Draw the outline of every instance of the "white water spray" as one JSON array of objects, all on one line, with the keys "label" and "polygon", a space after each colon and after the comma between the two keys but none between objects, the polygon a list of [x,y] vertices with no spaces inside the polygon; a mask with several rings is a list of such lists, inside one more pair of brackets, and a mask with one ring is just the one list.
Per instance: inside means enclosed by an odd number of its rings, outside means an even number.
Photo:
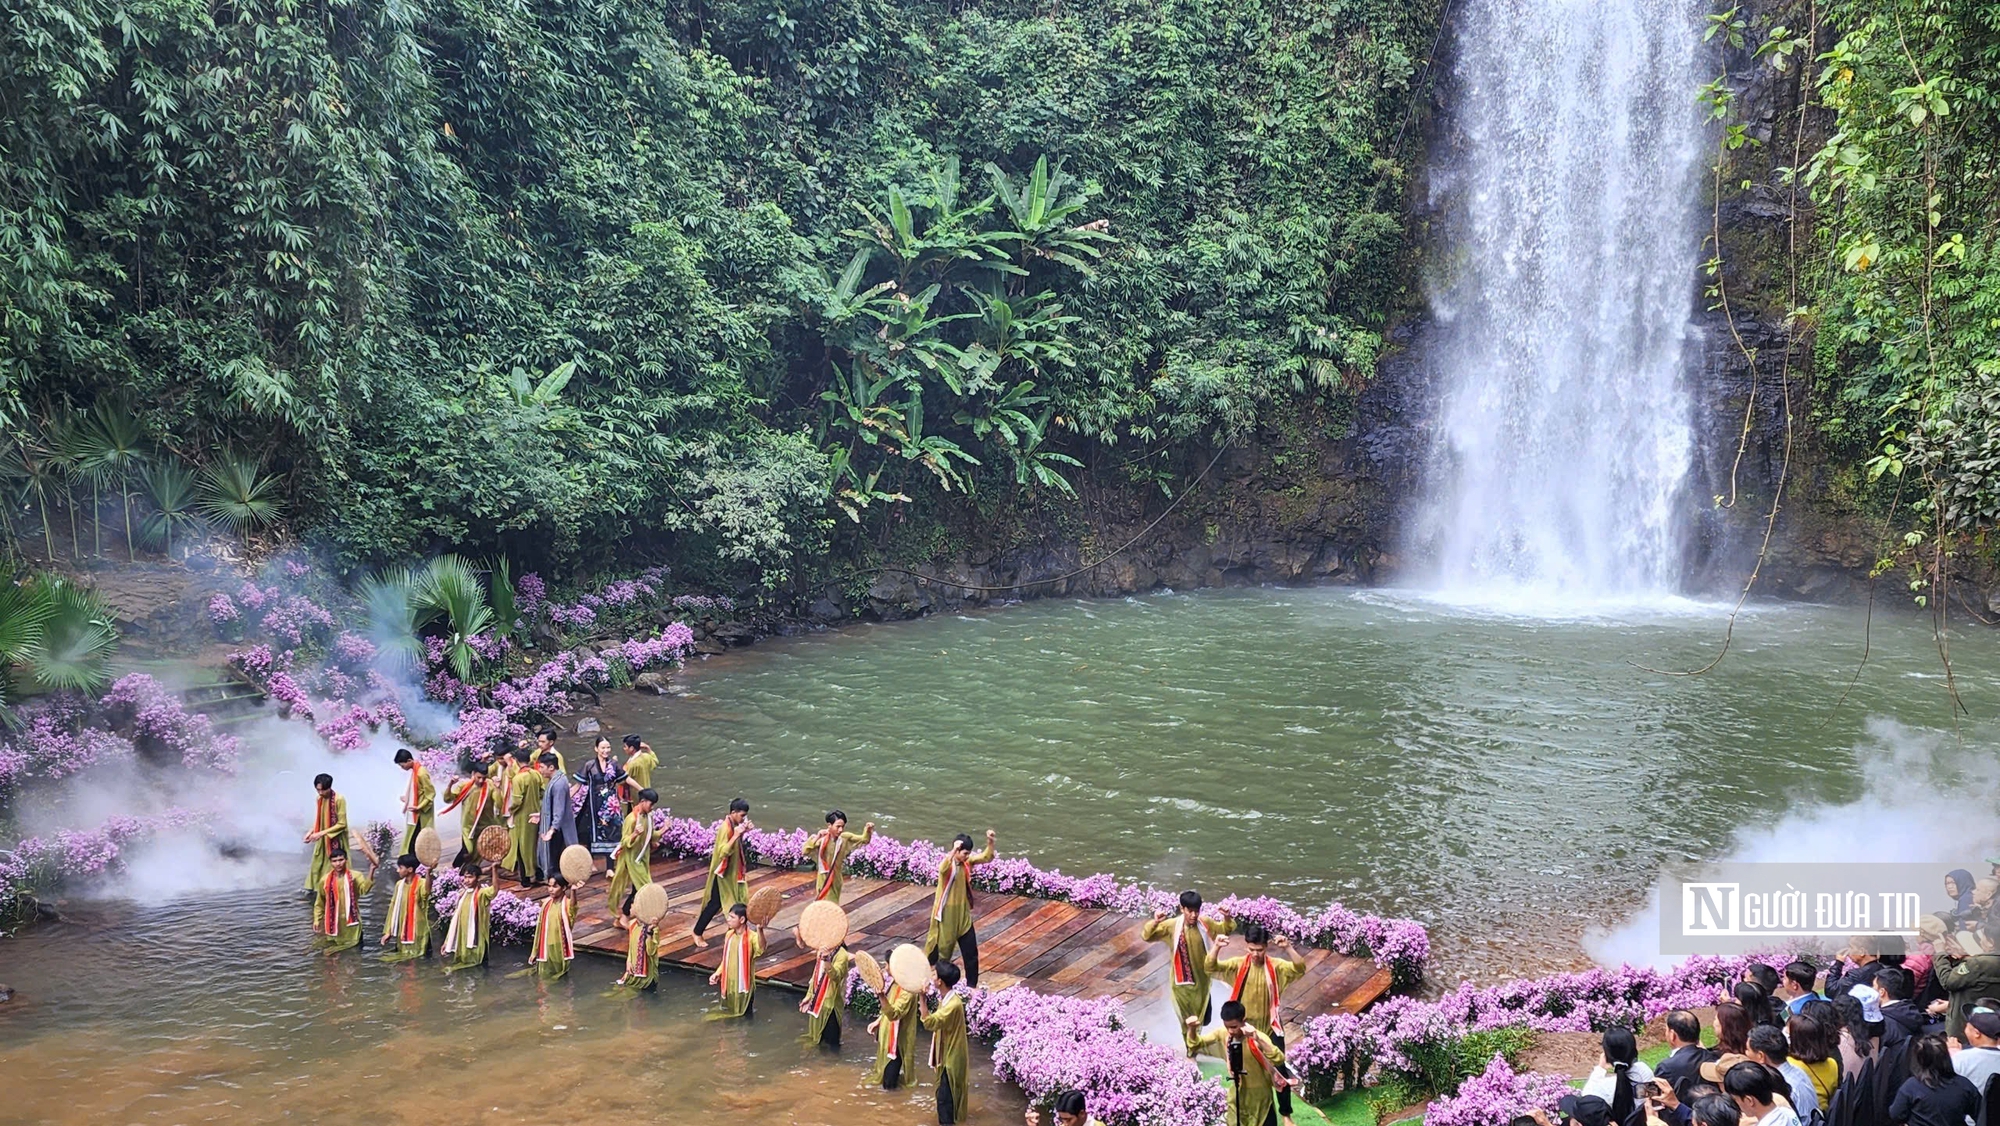
[{"label": "white water spray", "polygon": [[1434,561],[1436,581],[1446,592],[1619,600],[1671,594],[1679,579],[1680,555],[1675,508],[1693,448],[1683,370],[1698,269],[1697,171],[1705,143],[1694,96],[1702,83],[1701,6],[1684,0],[1474,0],[1463,9],[1453,124],[1457,145],[1434,186],[1454,215],[1433,308],[1439,322],[1446,395],[1414,555]]}]

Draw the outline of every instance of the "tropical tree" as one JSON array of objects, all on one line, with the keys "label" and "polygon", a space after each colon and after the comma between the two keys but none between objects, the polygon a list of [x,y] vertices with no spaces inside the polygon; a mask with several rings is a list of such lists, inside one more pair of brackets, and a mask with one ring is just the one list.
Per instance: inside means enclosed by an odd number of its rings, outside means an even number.
[{"label": "tropical tree", "polygon": [[357,585],[357,595],[364,606],[371,636],[380,653],[399,665],[407,667],[418,663],[422,649],[417,633],[424,615],[416,603],[419,575],[407,567],[396,567],[366,576]]},{"label": "tropical tree", "polygon": [[153,511],[143,520],[142,531],[148,542],[162,542],[164,553],[170,558],[176,531],[185,536],[196,534],[208,525],[196,504],[196,484],[194,475],[182,466],[156,461],[142,467],[139,474],[142,489],[153,506]]},{"label": "tropical tree", "polygon": [[120,640],[112,611],[98,593],[61,578],[45,576],[35,582],[50,609],[39,639],[28,648],[21,663],[28,681],[38,690],[98,693],[109,683],[108,663]]},{"label": "tropical tree", "polygon": [[[115,486],[121,496],[128,561],[135,557],[131,509],[130,481],[144,459],[144,433],[138,418],[124,403],[102,402],[74,428],[75,458],[79,470],[92,481],[94,502],[100,488]],[[97,544],[101,555],[101,538]]]},{"label": "tropical tree", "polygon": [[487,603],[487,591],[477,569],[463,557],[448,554],[432,559],[418,575],[412,591],[411,604],[416,610],[420,625],[442,619],[448,631],[446,651],[454,673],[462,681],[470,681],[477,655],[469,640],[486,631],[493,623],[492,611]]},{"label": "tropical tree", "polygon": [[41,643],[46,625],[54,609],[46,595],[33,580],[20,578],[10,566],[0,570],[0,716],[12,723],[12,714],[9,708],[13,700],[11,669],[25,661]]},{"label": "tropical tree", "polygon": [[256,462],[230,454],[203,468],[199,488],[200,500],[199,509],[212,519],[242,536],[247,550],[251,531],[276,521],[284,509],[277,496],[278,480],[275,476],[262,475]]},{"label": "tropical tree", "polygon": [[4,456],[0,456],[0,478],[4,478],[16,503],[32,506],[40,518],[48,560],[53,562],[55,557],[49,513],[52,500],[63,484],[57,461],[50,450],[23,431],[5,446]]}]

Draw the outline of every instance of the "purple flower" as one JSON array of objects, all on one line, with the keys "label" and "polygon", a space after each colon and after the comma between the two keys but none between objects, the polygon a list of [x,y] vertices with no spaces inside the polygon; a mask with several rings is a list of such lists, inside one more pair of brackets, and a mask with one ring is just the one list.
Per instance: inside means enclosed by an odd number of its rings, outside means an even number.
[{"label": "purple flower", "polygon": [[1536,1110],[1553,1111],[1559,1098],[1569,1090],[1564,1077],[1543,1073],[1516,1073],[1503,1056],[1495,1055],[1483,1073],[1465,1080],[1455,1094],[1433,1100],[1424,1116],[1425,1126],[1505,1126],[1516,1118]]},{"label": "purple flower", "polygon": [[148,674],[134,673],[117,680],[99,703],[115,725],[130,726],[133,744],[140,750],[154,755],[177,757],[184,765],[234,772],[239,746],[235,737],[215,732],[207,715],[187,713],[178,697]]},{"label": "purple flower", "polygon": [[207,603],[207,613],[212,623],[219,626],[237,622],[240,617],[240,612],[234,601],[226,594],[218,592],[211,595]]}]

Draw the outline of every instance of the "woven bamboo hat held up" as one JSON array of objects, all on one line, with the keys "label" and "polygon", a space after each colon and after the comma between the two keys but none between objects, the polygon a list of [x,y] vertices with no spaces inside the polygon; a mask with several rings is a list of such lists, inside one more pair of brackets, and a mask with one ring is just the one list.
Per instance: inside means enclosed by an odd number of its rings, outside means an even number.
[{"label": "woven bamboo hat held up", "polygon": [[845,911],[837,904],[821,900],[805,906],[797,927],[799,943],[802,947],[823,953],[837,949],[845,940],[849,928]]},{"label": "woven bamboo hat held up", "polygon": [[880,996],[885,993],[887,982],[883,969],[874,957],[865,951],[856,950],[853,955],[855,969],[860,975],[871,991]]},{"label": "woven bamboo hat held up", "polygon": [[567,846],[559,857],[558,865],[562,875],[574,886],[580,886],[585,883],[595,870],[589,849],[580,843]]},{"label": "woven bamboo hat held up", "polygon": [[907,992],[914,994],[926,991],[935,978],[929,962],[922,949],[912,944],[905,943],[892,950],[889,959],[889,972],[894,981]]},{"label": "woven bamboo hat held up", "polygon": [[419,831],[413,844],[412,851],[421,865],[434,869],[441,859],[442,847],[439,836],[433,827],[426,826]]},{"label": "woven bamboo hat held up", "polygon": [[750,896],[746,909],[749,922],[753,925],[761,927],[768,925],[779,913],[782,903],[782,894],[774,887],[766,886],[759,889]]},{"label": "woven bamboo hat held up", "polygon": [[662,885],[655,883],[649,883],[639,888],[634,894],[631,910],[633,916],[649,926],[657,926],[666,915],[670,905],[670,897]]},{"label": "woven bamboo hat held up", "polygon": [[509,832],[504,827],[497,825],[490,825],[481,831],[477,839],[477,852],[481,859],[490,862],[497,862],[506,856],[510,846]]}]

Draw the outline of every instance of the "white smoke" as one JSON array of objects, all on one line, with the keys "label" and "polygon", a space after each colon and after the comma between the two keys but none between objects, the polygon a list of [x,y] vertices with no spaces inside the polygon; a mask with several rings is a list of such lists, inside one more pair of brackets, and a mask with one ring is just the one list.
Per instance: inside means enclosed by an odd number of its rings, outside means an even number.
[{"label": "white smoke", "polygon": [[[1871,717],[1857,755],[1864,787],[1860,799],[1839,805],[1818,805],[1787,811],[1775,823],[1739,830],[1731,847],[1715,861],[1774,863],[1932,863],[1984,872],[1981,858],[1999,854],[2000,830],[1990,814],[2000,790],[2000,765],[1985,747],[1959,743],[1950,733],[1911,727],[1887,718]],[[1680,959],[1660,953],[1660,884],[1656,884],[1644,909],[1620,926],[1586,934],[1584,947],[1601,965],[1670,965]]]}]

